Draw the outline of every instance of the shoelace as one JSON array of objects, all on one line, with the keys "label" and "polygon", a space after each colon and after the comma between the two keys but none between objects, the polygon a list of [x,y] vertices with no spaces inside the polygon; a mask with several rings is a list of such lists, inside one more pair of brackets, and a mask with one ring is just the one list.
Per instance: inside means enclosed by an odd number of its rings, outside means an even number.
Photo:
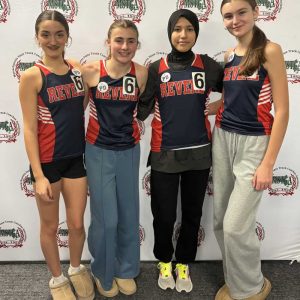
[{"label": "shoelace", "polygon": [[170,263],[166,263],[160,262],[158,265],[158,267],[160,270],[162,276],[167,278],[168,277],[171,275],[171,267]]},{"label": "shoelace", "polygon": [[178,270],[178,274],[179,278],[184,280],[187,279],[188,274],[187,269],[188,271],[188,266],[184,264],[177,264],[176,267],[177,272]]}]

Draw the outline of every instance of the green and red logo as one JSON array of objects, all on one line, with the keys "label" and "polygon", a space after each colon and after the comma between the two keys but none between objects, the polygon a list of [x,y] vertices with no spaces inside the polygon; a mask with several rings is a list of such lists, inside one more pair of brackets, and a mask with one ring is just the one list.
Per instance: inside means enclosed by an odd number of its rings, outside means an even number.
[{"label": "green and red logo", "polygon": [[0,248],[21,248],[26,240],[26,234],[25,230],[19,223],[12,221],[5,221],[1,223],[0,224]]},{"label": "green and red logo", "polygon": [[273,178],[272,187],[268,189],[268,191],[269,195],[274,196],[292,196],[295,192],[295,191],[298,187],[299,182],[297,174],[292,170],[288,168],[284,167],[278,167],[273,170]]},{"label": "green and red logo", "polygon": [[78,6],[77,1],[73,0],[43,0],[41,4],[41,9],[42,11],[49,10],[54,10],[58,11],[63,14],[67,21],[67,22],[71,23],[74,22],[75,15],[76,17],[78,13]]},{"label": "green and red logo", "polygon": [[208,22],[210,15],[213,13],[214,5],[212,0],[178,0],[176,5],[177,9],[188,9],[192,11],[197,15],[199,22]]},{"label": "green and red logo", "polygon": [[32,52],[24,52],[17,56],[18,57],[14,60],[12,68],[13,75],[19,82],[22,72],[23,72],[27,69],[35,65],[36,62],[41,59],[41,56],[36,53]]},{"label": "green and red logo", "polygon": [[[198,233],[197,247],[201,246],[205,239],[205,232],[204,228],[200,225]],[[176,242],[177,242],[180,232],[181,227],[181,223],[176,223],[174,227],[173,237],[173,241]]]},{"label": "green and red logo", "polygon": [[6,23],[7,21],[7,17],[10,13],[10,6],[8,0],[0,0],[0,23]]},{"label": "green and red logo", "polygon": [[261,223],[257,222],[256,223],[256,227],[255,231],[257,236],[259,240],[259,241],[263,241],[265,237],[265,232],[264,228]]},{"label": "green and red logo", "polygon": [[142,22],[141,21],[141,17],[145,14],[146,10],[145,1],[143,0],[110,0],[109,3],[109,15],[112,15],[114,18],[114,20],[127,19],[128,19],[136,23]]},{"label": "green and red logo", "polygon": [[140,245],[142,245],[145,240],[145,230],[142,225],[139,225],[139,233]]},{"label": "green and red logo", "polygon": [[293,84],[296,83],[300,83],[300,51],[298,50],[288,50],[283,53],[285,61],[286,67],[287,76],[288,82]]},{"label": "green and red logo", "polygon": [[265,21],[273,21],[278,17],[276,16],[280,13],[282,6],[282,0],[256,0],[256,2],[259,8],[259,14],[258,21],[262,20]]},{"label": "green and red logo", "polygon": [[56,236],[58,246],[61,248],[67,248],[69,247],[68,238],[69,238],[67,224],[65,221],[60,223],[59,224]]},{"label": "green and red logo", "polygon": [[167,53],[165,52],[158,51],[148,56],[144,62],[144,66],[148,68],[150,65],[152,63],[157,60],[158,60],[163,57],[166,57],[167,55]]},{"label": "green and red logo", "polygon": [[18,135],[19,137],[20,131],[20,127],[18,122],[15,117],[8,113],[4,112],[0,112],[0,143],[2,142],[9,143],[16,142]]},{"label": "green and red logo", "polygon": [[28,169],[22,176],[22,177],[20,181],[21,189],[25,194],[28,197],[34,197],[35,195],[35,193],[33,187],[33,183],[31,179],[30,171]]},{"label": "green and red logo", "polygon": [[151,170],[148,170],[145,174],[142,179],[142,189],[145,190],[147,196],[150,196],[151,194],[150,178],[151,174]]}]

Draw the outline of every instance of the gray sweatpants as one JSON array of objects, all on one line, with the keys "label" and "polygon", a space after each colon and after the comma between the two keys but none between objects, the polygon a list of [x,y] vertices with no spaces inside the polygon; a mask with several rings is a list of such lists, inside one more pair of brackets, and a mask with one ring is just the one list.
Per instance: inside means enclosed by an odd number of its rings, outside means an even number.
[{"label": "gray sweatpants", "polygon": [[226,131],[215,127],[213,134],[213,145],[212,149],[213,165],[214,201],[214,229],[216,237],[222,253],[225,282],[229,286],[231,297],[237,299],[241,299],[249,297],[258,293],[263,286],[264,280],[261,270],[260,253],[260,243],[255,231],[256,227],[256,217],[257,211],[262,195],[262,191],[256,191],[252,186],[252,179],[255,171],[263,159],[269,140],[269,136],[252,136],[242,135]]}]

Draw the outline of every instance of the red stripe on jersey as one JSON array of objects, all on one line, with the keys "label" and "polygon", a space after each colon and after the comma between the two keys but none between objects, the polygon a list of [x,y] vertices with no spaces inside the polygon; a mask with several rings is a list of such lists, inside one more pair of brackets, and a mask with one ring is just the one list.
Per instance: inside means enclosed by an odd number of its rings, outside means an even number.
[{"label": "red stripe on jersey", "polygon": [[132,61],[131,63],[131,68],[129,72],[129,74],[135,76],[136,74],[135,65]]},{"label": "red stripe on jersey", "polygon": [[90,110],[88,126],[86,134],[86,140],[90,143],[94,145],[96,141],[100,131],[100,126],[97,115],[97,111],[95,106],[94,101],[90,95],[90,102],[89,100],[90,106]]},{"label": "red stripe on jersey", "polygon": [[43,73],[45,76],[50,75],[48,74],[52,73],[48,68],[44,66],[44,64],[40,61],[38,62],[36,62],[35,66],[39,68]]},{"label": "red stripe on jersey", "polygon": [[161,58],[159,66],[158,74],[159,72],[159,74],[164,72],[169,69],[169,67],[166,61],[166,59],[162,58]]},{"label": "red stripe on jersey", "polygon": [[[45,123],[41,120],[38,120],[38,137],[39,149],[40,161],[43,163],[52,162],[54,153],[55,142],[56,138],[56,133],[54,124],[49,122]],[[42,99],[39,95],[38,98],[38,104],[39,106],[47,108],[42,100]]]},{"label": "red stripe on jersey", "polygon": [[104,60],[100,60],[100,78],[107,76],[108,76],[107,70],[106,69],[105,62]]},{"label": "red stripe on jersey", "polygon": [[159,108],[157,100],[156,101],[155,106],[155,110],[154,117],[151,124],[152,128],[151,147],[151,151],[155,152],[159,152],[161,151],[162,137],[162,124],[160,116]]},{"label": "red stripe on jersey", "polygon": [[273,117],[270,112],[272,108],[272,98],[271,87],[268,75],[264,81],[259,97],[257,108],[257,117],[258,121],[262,123],[264,128],[265,134],[270,136],[272,127],[273,121]]},{"label": "red stripe on jersey", "polygon": [[224,110],[224,101],[223,99],[221,106],[220,106],[216,115],[215,124],[215,126],[219,128],[221,127],[222,115],[222,114]]},{"label": "red stripe on jersey", "polygon": [[196,57],[195,58],[192,64],[192,66],[197,67],[203,69],[204,69],[204,66],[200,55],[198,54],[194,56]]},{"label": "red stripe on jersey", "polygon": [[135,141],[134,143],[137,144],[140,140],[140,132],[137,120],[136,119],[135,117],[133,120],[132,126],[133,128],[133,133],[132,135]]}]

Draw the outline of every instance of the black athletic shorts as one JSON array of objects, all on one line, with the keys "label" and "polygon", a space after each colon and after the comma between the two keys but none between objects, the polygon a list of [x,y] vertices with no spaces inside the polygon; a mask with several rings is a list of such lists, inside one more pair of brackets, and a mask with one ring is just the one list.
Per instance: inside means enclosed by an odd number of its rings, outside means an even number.
[{"label": "black athletic shorts", "polygon": [[[73,158],[69,158],[55,161],[48,163],[41,163],[42,170],[44,174],[44,176],[48,179],[50,183],[53,183],[58,181],[62,178],[73,178],[71,179],[85,177],[86,175],[86,171],[84,163],[83,155]],[[32,170],[31,165],[30,167],[30,171],[31,179],[35,183],[35,179]]]}]

